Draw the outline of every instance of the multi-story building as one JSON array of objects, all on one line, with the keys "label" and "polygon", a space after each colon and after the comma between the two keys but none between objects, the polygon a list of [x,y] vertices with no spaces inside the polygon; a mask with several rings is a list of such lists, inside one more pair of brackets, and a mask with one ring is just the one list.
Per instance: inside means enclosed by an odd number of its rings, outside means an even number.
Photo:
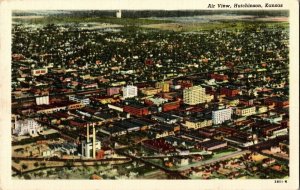
[{"label": "multi-story building", "polygon": [[77,96],[79,95],[75,96],[76,95],[70,95],[69,98],[70,101],[72,101],[84,104],[85,105],[89,105],[90,103],[90,99],[83,96]]},{"label": "multi-story building", "polygon": [[161,92],[163,90],[160,88],[146,87],[144,88],[142,88],[140,89],[141,93],[148,96],[155,95]]},{"label": "multi-story building", "polygon": [[237,108],[235,113],[237,114],[235,115],[243,116],[247,116],[254,115],[256,112],[256,107],[254,106],[250,106],[252,107],[239,107]]},{"label": "multi-story building", "polygon": [[31,72],[33,76],[37,76],[46,74],[47,72],[48,74],[48,69],[46,68],[40,68],[36,69],[32,69]]},{"label": "multi-story building", "polygon": [[227,108],[223,109],[214,111],[212,111],[212,116],[213,124],[220,124],[228,120],[231,120],[232,110],[231,108]]},{"label": "multi-story building", "polygon": [[162,106],[164,112],[172,110],[177,109],[180,107],[180,101],[173,101],[175,102],[170,102],[163,104],[163,108]]},{"label": "multi-story building", "polygon": [[252,106],[254,103],[254,98],[253,97],[245,96],[240,96],[239,99],[239,103],[244,105],[247,106]]},{"label": "multi-story building", "polygon": [[120,92],[120,87],[111,87],[107,88],[107,95],[110,96],[117,94],[121,93]]},{"label": "multi-story building", "polygon": [[136,104],[129,104],[131,105],[126,105],[123,107],[123,111],[129,113],[133,115],[138,116],[148,115],[149,113],[148,107],[142,105]]},{"label": "multi-story building", "polygon": [[164,82],[157,82],[155,85],[156,88],[161,88],[162,90],[162,92],[169,92],[170,85],[168,84],[170,83]]},{"label": "multi-story building", "polygon": [[124,99],[129,98],[131,98],[137,96],[137,94],[138,90],[136,86],[130,85],[125,86],[127,87],[123,87],[123,97]]},{"label": "multi-story building", "polygon": [[233,87],[222,87],[220,90],[220,92],[221,94],[226,96],[229,97],[233,97],[239,94],[239,90]]},{"label": "multi-story building", "polygon": [[34,120],[32,119],[26,119],[24,120],[15,120],[15,121],[12,134],[19,136],[24,135],[37,136],[40,131],[41,133],[42,129],[42,128],[40,124]]},{"label": "multi-story building", "polygon": [[185,121],[185,126],[189,129],[197,129],[205,127],[212,126],[212,120],[210,119],[202,119],[194,118],[190,118],[190,119]]},{"label": "multi-story building", "polygon": [[49,105],[49,96],[43,96],[39,97],[36,97],[36,104],[39,105],[43,105],[44,104]]},{"label": "multi-story building", "polygon": [[183,90],[183,99],[184,103],[190,105],[194,105],[202,103],[204,103],[210,100],[210,99],[207,94],[206,96],[205,89],[200,86],[194,86]]}]

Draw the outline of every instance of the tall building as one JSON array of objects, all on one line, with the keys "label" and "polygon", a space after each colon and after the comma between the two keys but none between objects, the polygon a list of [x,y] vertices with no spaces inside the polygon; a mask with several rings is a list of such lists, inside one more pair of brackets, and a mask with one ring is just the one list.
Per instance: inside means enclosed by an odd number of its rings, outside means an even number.
[{"label": "tall building", "polygon": [[130,85],[125,86],[127,87],[123,87],[123,97],[124,99],[129,98],[131,98],[137,96],[137,94],[138,90],[136,86]]},{"label": "tall building", "polygon": [[208,101],[208,98],[205,92],[205,88],[203,88],[200,86],[194,86],[183,90],[183,99],[184,103],[190,105],[194,105]]},{"label": "tall building", "polygon": [[82,155],[87,158],[96,158],[96,152],[98,152],[101,148],[101,142],[98,140],[96,138],[95,124],[92,125],[93,129],[92,127],[93,132],[92,137],[92,141],[90,141],[89,127],[89,123],[86,128],[87,128],[87,137],[86,141],[83,141],[81,146],[82,148]]},{"label": "tall building", "polygon": [[213,124],[220,124],[228,120],[231,120],[232,110],[231,108],[227,108],[223,109],[214,111],[212,111],[212,116]]}]

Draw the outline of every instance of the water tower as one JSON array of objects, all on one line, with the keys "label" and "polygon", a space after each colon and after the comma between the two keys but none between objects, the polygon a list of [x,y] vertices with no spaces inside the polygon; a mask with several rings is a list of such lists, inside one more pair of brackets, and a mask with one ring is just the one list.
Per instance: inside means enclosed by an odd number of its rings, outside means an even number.
[{"label": "water tower", "polygon": [[116,17],[119,18],[123,17],[122,16],[122,14],[121,10],[118,10],[116,13]]}]

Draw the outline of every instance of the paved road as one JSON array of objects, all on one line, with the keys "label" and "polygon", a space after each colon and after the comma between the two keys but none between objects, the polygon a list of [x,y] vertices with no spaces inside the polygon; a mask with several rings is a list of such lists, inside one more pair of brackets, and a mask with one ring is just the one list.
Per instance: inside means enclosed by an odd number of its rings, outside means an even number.
[{"label": "paved road", "polygon": [[30,157],[12,157],[12,160],[22,160],[39,161],[61,161],[65,162],[69,160],[71,161],[78,162],[103,162],[114,161],[131,160],[131,159],[126,157],[122,158],[114,158],[98,159],[77,159],[69,158],[71,159],[65,158],[58,158],[50,157],[52,158]]},{"label": "paved road", "polygon": [[189,179],[189,178],[183,175],[179,172],[175,170],[173,171],[170,170],[165,168],[158,164],[155,164],[153,163],[138,157],[131,155],[127,153],[122,152],[119,150],[118,149],[118,154],[126,156],[133,159],[134,160],[139,161],[148,165],[153,166],[156,168],[161,170],[165,172],[171,176],[175,177],[175,179]]},{"label": "paved road", "polygon": [[222,157],[210,159],[205,161],[201,161],[196,163],[181,167],[175,170],[180,171],[184,171],[190,169],[192,167],[198,167],[200,166],[209,164],[221,161],[232,158],[238,156],[248,153],[252,152],[248,150],[243,150],[245,151],[238,151],[228,155]]}]

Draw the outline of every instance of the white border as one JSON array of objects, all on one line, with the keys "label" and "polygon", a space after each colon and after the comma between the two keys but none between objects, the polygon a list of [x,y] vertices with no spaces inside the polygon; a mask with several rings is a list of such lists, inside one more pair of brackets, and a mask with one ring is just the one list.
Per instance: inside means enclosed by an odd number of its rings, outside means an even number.
[{"label": "white border", "polygon": [[[298,189],[299,185],[299,85],[299,9],[298,2],[295,0],[288,1],[280,0],[265,1],[251,0],[238,0],[232,1],[226,0],[220,1],[212,0],[208,2],[201,2],[197,0],[106,0],[99,1],[93,0],[80,1],[36,0],[13,1],[5,0],[0,0],[0,65],[1,78],[0,83],[0,185],[0,189],[20,189],[24,190],[31,189],[68,189],[72,190],[81,189],[99,189],[103,190],[116,189],[129,189],[133,190],[148,189],[190,189],[268,189],[273,190],[280,189],[289,190]],[[284,9],[290,10],[290,111],[290,145],[291,149],[290,154],[290,177],[287,184],[283,183],[275,184],[273,180],[172,180],[102,180],[100,181],[86,180],[11,180],[11,146],[10,131],[11,125],[10,121],[11,105],[11,93],[10,86],[11,78],[10,74],[11,42],[11,14],[12,10],[94,10],[114,10],[121,9],[142,10],[153,9],[164,10],[197,9],[214,10],[206,8],[209,3],[213,4],[222,3],[234,4],[235,3],[280,3],[284,5],[283,8],[276,8],[276,10]],[[248,9],[229,9],[232,10],[250,10]]]}]

